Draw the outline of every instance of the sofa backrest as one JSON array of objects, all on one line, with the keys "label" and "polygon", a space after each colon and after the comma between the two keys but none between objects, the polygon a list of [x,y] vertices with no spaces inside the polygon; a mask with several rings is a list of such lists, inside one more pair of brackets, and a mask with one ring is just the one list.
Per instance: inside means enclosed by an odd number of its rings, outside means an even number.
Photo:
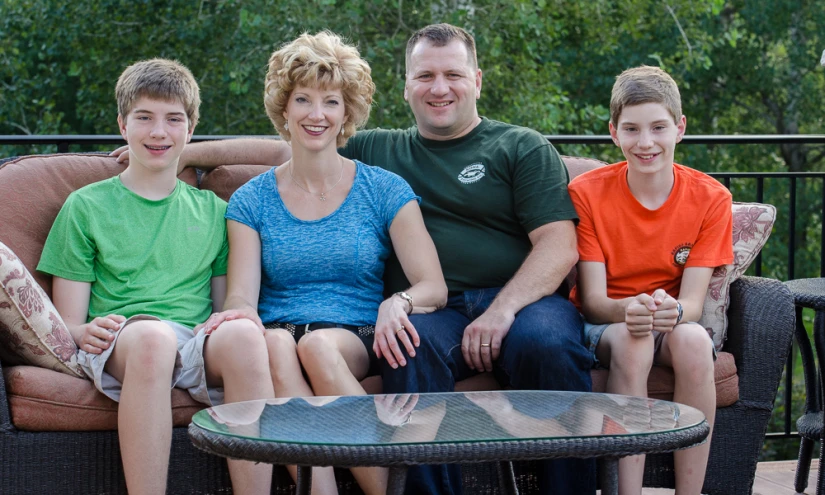
[{"label": "sofa backrest", "polygon": [[[218,167],[204,175],[201,181],[201,188],[211,190],[227,202],[231,195],[237,188],[252,178],[265,172],[271,168],[270,166],[256,165],[233,165]],[[589,158],[566,156],[562,156],[571,180],[582,173],[607,164],[602,161]]]},{"label": "sofa backrest", "polygon": [[[115,159],[104,154],[67,154],[36,155],[14,158],[0,164],[0,211],[3,219],[0,223],[0,242],[7,245],[22,261],[51,298],[51,277],[36,271],[43,247],[55,217],[71,192],[88,184],[111,177],[123,171],[126,167],[117,163]],[[272,168],[259,165],[231,165],[219,167],[203,175],[200,184],[201,189],[210,190],[226,201],[236,189],[250,179]],[[586,171],[602,166],[604,162],[592,159],[564,156],[564,161],[572,178]],[[189,167],[178,177],[192,185],[197,185],[197,173]]]}]

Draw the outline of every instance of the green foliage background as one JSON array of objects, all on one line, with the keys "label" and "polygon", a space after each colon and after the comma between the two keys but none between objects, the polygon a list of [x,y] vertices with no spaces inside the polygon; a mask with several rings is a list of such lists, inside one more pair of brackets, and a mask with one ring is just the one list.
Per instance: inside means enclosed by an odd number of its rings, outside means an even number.
[{"label": "green foliage background", "polygon": [[[821,0],[394,0],[129,0],[3,0],[0,4],[0,134],[117,134],[114,83],[126,65],[150,57],[176,58],[191,69],[201,85],[203,104],[197,134],[232,135],[274,133],[262,107],[263,80],[270,52],[301,33],[329,29],[355,42],[371,65],[378,92],[369,127],[405,127],[415,123],[403,98],[405,42],[413,31],[432,22],[448,22],[465,27],[475,35],[484,76],[480,112],[491,118],[527,126],[546,134],[607,134],[609,94],[615,76],[625,68],[643,64],[659,65],[671,73],[680,85],[689,134],[822,134],[825,129],[825,70],[818,64],[825,45],[825,3]],[[819,275],[819,243],[821,236],[821,185],[799,181],[796,271],[788,274],[787,257],[788,183],[767,182],[764,201],[778,205],[781,213],[771,240],[763,252],[763,274],[780,279]],[[778,146],[747,145],[679,146],[676,160],[704,171],[822,171],[825,153],[823,145],[789,144]],[[560,146],[561,152],[616,161],[622,157],[613,146]],[[754,201],[754,181],[734,181],[732,188],[736,200]],[[795,458],[795,447],[767,442],[772,458]],[[0,150],[3,157],[49,149],[9,146]],[[793,394],[802,395],[802,380],[797,371]],[[770,429],[782,430],[778,418]]]}]

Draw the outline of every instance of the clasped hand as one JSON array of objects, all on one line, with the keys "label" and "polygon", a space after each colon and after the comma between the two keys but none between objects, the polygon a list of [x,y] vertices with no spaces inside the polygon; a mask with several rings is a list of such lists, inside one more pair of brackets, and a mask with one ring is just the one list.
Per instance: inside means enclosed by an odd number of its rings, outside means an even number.
[{"label": "clasped hand", "polygon": [[640,337],[646,336],[653,331],[662,332],[671,332],[676,324],[678,316],[677,301],[662,289],[657,289],[652,295],[644,294],[637,295],[628,305],[625,311],[625,322],[628,330],[633,336]]}]

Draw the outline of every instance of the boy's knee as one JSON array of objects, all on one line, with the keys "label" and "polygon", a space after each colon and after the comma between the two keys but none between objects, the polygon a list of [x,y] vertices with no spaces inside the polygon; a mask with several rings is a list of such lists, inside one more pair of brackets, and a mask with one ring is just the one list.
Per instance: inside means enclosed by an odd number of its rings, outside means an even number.
[{"label": "boy's knee", "polygon": [[118,338],[123,340],[123,336],[128,335],[125,340],[134,341],[137,345],[131,346],[130,354],[140,354],[155,355],[160,353],[177,352],[177,338],[173,329],[163,322],[152,320],[142,320],[131,323],[120,330],[123,335]]},{"label": "boy's knee", "polygon": [[[163,377],[174,367],[175,359],[177,352],[177,338],[175,332],[167,325],[159,321],[149,320],[142,320],[131,323],[119,331],[123,332],[118,338],[118,347],[115,352],[119,353],[121,357],[116,361],[123,364],[111,364],[123,372],[129,368],[140,369],[140,375],[147,379]],[[119,368],[125,364],[125,368]]]},{"label": "boy's knee", "polygon": [[681,363],[698,362],[713,362],[713,343],[706,331],[703,327],[695,323],[679,325],[668,337],[671,352],[675,366]]}]

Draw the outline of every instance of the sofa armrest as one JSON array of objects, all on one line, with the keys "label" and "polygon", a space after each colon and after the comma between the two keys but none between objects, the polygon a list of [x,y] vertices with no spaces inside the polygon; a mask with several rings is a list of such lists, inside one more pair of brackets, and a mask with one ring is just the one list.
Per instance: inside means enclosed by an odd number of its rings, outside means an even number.
[{"label": "sofa armrest", "polygon": [[772,279],[745,276],[732,283],[730,293],[731,300],[728,313],[729,321],[727,337],[723,350],[734,355],[739,377],[740,404],[766,410],[772,410],[781,377],[791,346],[794,330],[795,315],[793,298],[788,288],[782,282]]},{"label": "sofa armrest", "polygon": [[12,425],[8,398],[6,393],[5,378],[3,371],[2,361],[0,359],[0,434],[11,432],[15,430],[14,426]]}]

